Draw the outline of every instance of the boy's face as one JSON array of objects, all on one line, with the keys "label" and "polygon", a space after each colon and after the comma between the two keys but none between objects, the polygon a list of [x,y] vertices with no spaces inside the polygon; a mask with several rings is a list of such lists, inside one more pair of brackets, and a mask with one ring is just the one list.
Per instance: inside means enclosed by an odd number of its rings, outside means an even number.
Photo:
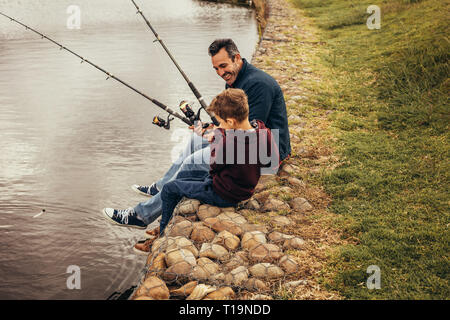
[{"label": "boy's face", "polygon": [[238,75],[241,68],[241,62],[242,60],[239,54],[236,55],[234,61],[229,57],[228,53],[225,48],[222,48],[216,55],[212,57],[212,61],[213,67],[216,71],[217,74],[225,80],[227,84],[231,86],[235,81]]}]

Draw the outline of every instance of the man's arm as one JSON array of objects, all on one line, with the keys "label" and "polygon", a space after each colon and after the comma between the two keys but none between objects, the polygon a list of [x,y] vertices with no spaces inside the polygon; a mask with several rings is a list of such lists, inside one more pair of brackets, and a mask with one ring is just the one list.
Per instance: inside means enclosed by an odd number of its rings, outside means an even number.
[{"label": "man's arm", "polygon": [[268,117],[272,106],[273,98],[273,88],[265,82],[259,81],[251,84],[248,89],[244,90],[248,96],[249,108],[249,120],[251,121],[257,119],[267,123]]}]

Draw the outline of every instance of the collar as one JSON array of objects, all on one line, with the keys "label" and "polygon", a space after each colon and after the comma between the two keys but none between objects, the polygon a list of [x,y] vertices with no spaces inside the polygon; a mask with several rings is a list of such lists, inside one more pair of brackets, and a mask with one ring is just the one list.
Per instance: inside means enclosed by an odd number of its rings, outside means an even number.
[{"label": "collar", "polygon": [[237,76],[235,81],[232,86],[228,86],[230,85],[226,84],[226,89],[231,88],[235,88],[237,84],[242,78],[246,71],[248,66],[248,63],[246,59],[242,57],[243,63],[242,67]]}]

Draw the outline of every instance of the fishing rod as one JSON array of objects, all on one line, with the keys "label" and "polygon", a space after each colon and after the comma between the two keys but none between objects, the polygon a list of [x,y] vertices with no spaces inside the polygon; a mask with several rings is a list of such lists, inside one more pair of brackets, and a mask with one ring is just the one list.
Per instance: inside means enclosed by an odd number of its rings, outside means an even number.
[{"label": "fishing rod", "polygon": [[149,100],[154,104],[169,113],[167,120],[162,118],[156,115],[153,120],[153,124],[166,129],[170,129],[170,122],[175,118],[170,118],[171,115],[181,120],[190,126],[195,124],[189,118],[185,117],[174,111],[164,104],[155,99],[150,97],[142,92],[136,89],[124,81],[115,76],[97,65],[88,60],[71,50],[52,39],[30,27],[15,19],[1,12],[0,11],[0,15],[1,15],[20,25],[24,26],[28,30],[29,30],[39,35],[42,39],[46,39],[58,46],[60,50],[64,50],[81,59],[81,63],[86,63],[90,65],[99,70],[108,76],[107,80],[111,78],[117,81],[122,84]]},{"label": "fishing rod", "polygon": [[[140,14],[156,38],[155,42],[159,42],[172,61],[183,77],[201,105],[201,106],[196,115],[188,104],[184,101],[180,103],[180,108],[185,115],[194,122],[200,120],[200,113],[202,109],[209,115],[215,126],[219,126],[219,123],[214,114],[214,113],[208,111],[207,106],[202,96],[198,90],[195,86],[190,80],[181,68],[165,44],[144,14],[134,0],[131,0],[137,10],[137,14]],[[208,127],[205,124],[204,127]]]}]

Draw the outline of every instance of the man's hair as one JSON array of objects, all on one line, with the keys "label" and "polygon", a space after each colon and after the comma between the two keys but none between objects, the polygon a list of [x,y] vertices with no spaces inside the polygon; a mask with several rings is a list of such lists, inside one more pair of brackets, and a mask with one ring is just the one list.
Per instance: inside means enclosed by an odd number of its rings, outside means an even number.
[{"label": "man's hair", "polygon": [[213,112],[221,118],[225,120],[231,118],[236,119],[239,123],[247,119],[248,119],[249,111],[248,98],[244,91],[240,89],[230,88],[224,91],[214,98],[209,107],[208,106],[208,111]]},{"label": "man's hair", "polygon": [[236,45],[232,39],[216,39],[210,46],[208,50],[210,56],[213,57],[223,48],[227,51],[228,55],[234,63],[234,60],[237,54],[241,54],[240,53]]}]

